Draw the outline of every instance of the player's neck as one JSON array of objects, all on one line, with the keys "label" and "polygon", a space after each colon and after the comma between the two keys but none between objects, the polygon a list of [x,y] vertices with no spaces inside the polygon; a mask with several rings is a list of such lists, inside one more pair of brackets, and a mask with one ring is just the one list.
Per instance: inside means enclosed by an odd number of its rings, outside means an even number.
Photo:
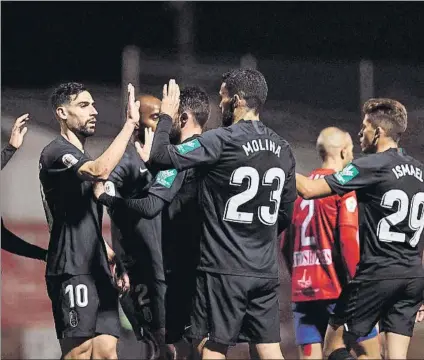
[{"label": "player's neck", "polygon": [[341,160],[342,159],[327,158],[322,164],[321,168],[324,169],[330,169],[336,171],[340,171],[344,168],[343,163]]},{"label": "player's neck", "polygon": [[199,135],[202,133],[202,129],[199,127],[194,127],[187,131],[181,132],[180,141],[180,143],[182,143],[189,138],[193,137],[191,136]]},{"label": "player's neck", "polygon": [[85,137],[79,136],[79,137],[73,132],[67,128],[66,129],[62,128],[61,131],[61,135],[73,145],[79,149],[80,151],[84,152],[84,147],[86,139]]},{"label": "player's neck", "polygon": [[397,143],[393,140],[389,139],[382,139],[378,142],[377,147],[377,151],[375,152],[379,153],[384,152],[392,148],[398,149],[397,148],[399,147]]},{"label": "player's neck", "polygon": [[234,124],[242,120],[249,121],[259,121],[260,119],[259,114],[256,113],[255,110],[250,110],[250,109],[248,110],[242,114],[238,115],[240,116],[235,117],[233,124],[234,122]]}]

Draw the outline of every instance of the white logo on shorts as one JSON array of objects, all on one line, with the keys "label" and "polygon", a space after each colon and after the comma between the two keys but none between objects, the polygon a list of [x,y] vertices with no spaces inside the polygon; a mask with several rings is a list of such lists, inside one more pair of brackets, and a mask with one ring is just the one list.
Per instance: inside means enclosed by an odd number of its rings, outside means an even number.
[{"label": "white logo on shorts", "polygon": [[71,327],[77,327],[79,321],[78,320],[78,315],[76,311],[75,310],[71,310],[69,313],[69,319]]}]

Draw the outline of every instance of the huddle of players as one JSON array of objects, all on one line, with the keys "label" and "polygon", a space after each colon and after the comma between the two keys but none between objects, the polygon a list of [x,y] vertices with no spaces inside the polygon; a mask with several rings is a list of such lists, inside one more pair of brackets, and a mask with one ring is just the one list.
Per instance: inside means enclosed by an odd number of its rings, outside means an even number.
[{"label": "huddle of players", "polygon": [[[61,127],[61,135],[44,148],[40,158],[40,177],[43,201],[51,231],[46,274],[48,292],[52,302],[55,323],[64,358],[117,358],[116,347],[119,334],[118,296],[138,338],[151,340],[155,344],[176,343],[186,335],[203,358],[224,358],[229,345],[245,340],[253,345],[252,350],[261,358],[283,358],[279,345],[278,264],[274,240],[290,223],[295,199],[294,228],[297,212],[307,211],[309,223],[321,203],[310,198],[357,191],[357,200],[351,195],[342,200],[334,196],[322,206],[322,215],[330,207],[346,207],[346,213],[356,213],[356,202],[373,207],[366,215],[360,265],[371,261],[378,268],[364,271],[375,273],[390,260],[391,276],[399,279],[395,289],[383,280],[370,284],[375,278],[354,279],[345,287],[335,308],[331,323],[334,334],[329,355],[330,359],[350,359],[344,346],[343,329],[355,338],[368,335],[381,318],[381,329],[396,337],[411,337],[414,319],[422,300],[423,283],[422,272],[419,253],[416,246],[424,224],[420,206],[423,187],[418,170],[421,164],[397,150],[396,136],[406,129],[406,111],[398,102],[374,100],[366,117],[377,116],[365,120],[361,134],[369,142],[362,147],[378,153],[355,161],[342,170],[342,166],[352,160],[352,145],[341,152],[342,161],[327,168],[341,171],[317,180],[309,180],[295,173],[295,161],[288,143],[259,120],[259,114],[267,95],[266,81],[258,71],[245,69],[224,74],[220,91],[224,127],[201,134],[210,112],[208,96],[200,88],[186,88],[181,91],[173,79],[164,89],[162,102],[149,98],[141,99],[144,108],[150,106],[154,111],[142,111],[144,125],[148,121],[157,126],[153,140],[151,131],[140,127],[140,101],[135,101],[134,88],[129,84],[127,115],[123,129],[101,156],[93,160],[84,150],[85,139],[94,134],[97,114],[91,95],[83,85],[75,83],[62,84],[54,92],[52,98],[53,109]],[[339,244],[330,234],[336,229],[334,218],[325,226],[326,237],[307,226],[298,225],[301,234],[286,242],[296,247],[292,261],[293,277],[303,289],[294,289],[293,296],[305,296],[304,300],[334,300],[320,306],[326,310],[332,308],[344,282],[337,285],[339,270],[332,244]],[[396,218],[406,239],[402,241],[390,238],[375,239],[376,228],[375,217],[382,222],[394,211],[388,208],[396,201],[403,202],[405,195],[411,203],[402,219]],[[101,225],[103,204],[107,206],[122,248],[118,257],[102,238]],[[404,111],[404,128],[400,131],[391,120],[400,111]],[[396,297],[403,287],[408,287],[407,303],[398,305]],[[388,198],[380,194],[379,186],[401,190]],[[400,323],[406,330],[397,328],[391,311],[394,306],[400,312],[395,320],[407,315]],[[322,264],[321,276],[312,271],[308,274],[308,265]],[[308,310],[296,304],[294,311],[305,320]],[[353,227],[356,237],[357,222],[347,220],[339,227]],[[322,147],[329,155],[334,144],[323,139]],[[316,282],[326,276],[330,279],[322,291]],[[361,303],[361,327],[357,329],[358,302]],[[391,290],[391,297],[382,299],[387,290],[381,289],[382,283]],[[377,228],[390,235],[389,226],[384,223]],[[321,343],[323,330],[317,325],[319,339],[310,343]],[[296,189],[308,201],[296,200]],[[384,173],[389,180],[391,188],[380,178]],[[389,166],[399,166],[398,170],[382,171]],[[353,266],[351,261],[348,274],[353,277]],[[369,301],[378,295],[381,303]],[[322,238],[324,244],[315,252]],[[411,221],[402,222],[408,214]],[[155,347],[151,357],[158,355]]]}]

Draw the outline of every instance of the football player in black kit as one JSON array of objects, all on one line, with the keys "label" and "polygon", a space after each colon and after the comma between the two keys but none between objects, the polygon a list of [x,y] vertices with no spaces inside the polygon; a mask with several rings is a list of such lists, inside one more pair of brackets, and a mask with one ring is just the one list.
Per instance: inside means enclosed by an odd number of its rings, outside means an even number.
[{"label": "football player in black kit", "polygon": [[203,359],[225,358],[229,346],[236,343],[240,338],[254,345],[261,358],[283,359],[280,346],[278,286],[277,233],[288,225],[296,196],[295,181],[295,161],[289,144],[259,120],[259,113],[267,97],[267,84],[262,74],[256,70],[240,69],[224,75],[220,91],[221,103],[225,127],[208,131],[189,142],[175,146],[170,144],[169,135],[174,120],[172,116],[178,107],[180,90],[174,80],[165,85],[159,122],[156,130],[149,161],[155,166],[165,169],[174,168],[178,171],[194,168],[199,175],[199,198],[202,220],[202,232],[200,242],[200,258],[196,283],[196,290],[188,337],[200,342],[206,341],[202,354]]},{"label": "football player in black kit", "polygon": [[[195,286],[196,254],[200,236],[200,227],[199,210],[197,204],[197,185],[193,171],[183,171],[179,173],[174,169],[159,172],[143,197],[124,197],[112,196],[106,186],[107,193],[100,184],[95,186],[95,196],[99,198],[100,202],[109,207],[110,214],[122,214],[127,217],[136,213],[147,219],[155,218],[162,210],[162,245],[166,283],[167,289],[165,298],[166,328],[166,342],[168,346],[168,351],[180,358],[188,349],[187,344],[183,340],[185,329],[188,325],[191,308],[191,300]],[[175,115],[178,119],[172,130],[171,139],[172,143],[187,143],[201,134],[210,114],[209,98],[206,92],[197,87],[186,87],[181,91],[179,110]],[[130,277],[131,283],[135,284],[134,280]],[[136,159],[132,162],[137,163]]]},{"label": "football player in black kit", "polygon": [[[423,164],[407,154],[399,145],[399,141],[407,126],[407,113],[405,107],[397,101],[383,98],[368,100],[363,107],[364,117],[359,135],[362,151],[367,155],[355,160],[341,171],[318,180],[311,180],[299,174],[296,175],[298,193],[306,199],[316,198],[336,194],[341,196],[351,191],[356,191],[359,206],[361,255],[354,278],[343,290],[337,303],[327,331],[324,351],[330,360],[352,359],[348,352],[349,343],[366,334],[379,322],[381,331],[385,336],[388,359],[406,359],[410,339],[412,335],[417,314],[423,301],[424,279],[419,242],[422,241],[424,225],[424,199]],[[334,344],[331,348],[327,344]]]},{"label": "football player in black kit", "polygon": [[[97,111],[94,106],[94,101],[89,91],[81,83],[67,83],[59,86],[54,90],[51,99],[54,114],[60,125],[60,135],[43,149],[40,157],[39,170],[42,198],[50,231],[50,237],[46,273],[47,290],[51,301],[56,330],[62,351],[62,358],[67,359],[100,358],[117,359],[116,346],[120,331],[118,308],[118,291],[115,287],[109,265],[114,262],[114,253],[102,237],[102,204],[96,204],[93,194],[92,181],[102,179],[106,180],[121,158],[139,120],[139,102],[135,101],[133,85],[128,84],[128,103],[126,120],[121,131],[103,154],[94,160],[85,152],[84,145],[87,138],[94,135]],[[121,277],[116,285],[125,291],[129,285],[125,276],[123,285]],[[116,276],[116,264],[111,267]]]},{"label": "football player in black kit", "polygon": [[[161,241],[161,218],[159,213],[148,212],[149,216],[143,217],[133,211],[121,208],[109,208],[108,211],[112,221],[112,226],[115,237],[114,244],[116,252],[120,253],[129,276],[131,285],[131,290],[120,298],[121,306],[131,325],[137,339],[149,345],[149,357],[155,357],[158,351],[158,347],[164,340],[165,317],[164,300],[166,290]],[[120,199],[136,199],[145,196],[154,176],[145,166],[150,150],[152,131],[157,121],[160,108],[160,100],[150,95],[138,96],[140,103],[140,126],[135,129],[133,136],[120,162],[112,172],[104,186],[107,193]],[[137,146],[143,158],[138,154],[135,144],[142,140],[143,145]],[[95,187],[95,192],[99,190],[100,182]],[[152,206],[147,209],[152,210]]]}]

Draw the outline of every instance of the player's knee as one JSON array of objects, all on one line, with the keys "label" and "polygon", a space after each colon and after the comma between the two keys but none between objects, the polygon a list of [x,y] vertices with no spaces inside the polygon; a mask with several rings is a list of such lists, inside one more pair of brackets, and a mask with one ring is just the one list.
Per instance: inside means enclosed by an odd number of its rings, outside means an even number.
[{"label": "player's knee", "polygon": [[93,342],[93,349],[92,353],[93,355],[92,359],[103,359],[108,360],[117,359],[117,340],[114,336],[101,335],[101,337],[96,337]]},{"label": "player's knee", "polygon": [[225,358],[228,349],[228,345],[217,343],[213,341],[209,340],[207,340],[203,348],[202,357],[202,358],[207,359],[209,358],[208,354],[214,353],[223,355]]},{"label": "player's knee", "polygon": [[283,357],[279,343],[264,343],[260,344],[255,344],[256,351],[257,355],[260,359],[283,359]]},{"label": "player's knee", "polygon": [[84,338],[67,338],[60,340],[60,344],[62,352],[62,359],[90,359],[92,354],[93,346],[92,339],[88,338]]}]

